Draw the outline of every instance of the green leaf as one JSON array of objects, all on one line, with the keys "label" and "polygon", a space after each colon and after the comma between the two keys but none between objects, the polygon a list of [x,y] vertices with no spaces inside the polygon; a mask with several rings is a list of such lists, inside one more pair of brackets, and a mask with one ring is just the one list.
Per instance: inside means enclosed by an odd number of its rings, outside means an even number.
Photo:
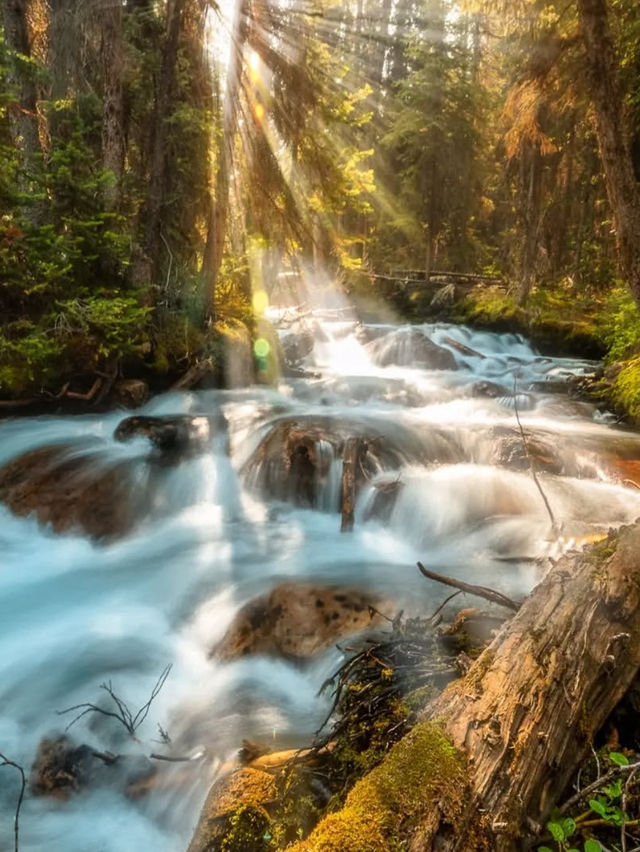
[{"label": "green leaf", "polygon": [[614,763],[619,766],[628,766],[629,762],[628,758],[624,754],[617,752],[611,752],[609,755],[609,759]]},{"label": "green leaf", "polygon": [[566,818],[562,820],[561,824],[564,832],[565,838],[569,838],[575,833],[576,829],[576,825],[575,821],[571,818]]},{"label": "green leaf", "polygon": [[587,839],[584,844],[584,852],[601,852],[602,848],[598,840],[592,839]]},{"label": "green leaf", "polygon": [[606,818],[606,807],[604,803],[599,800],[591,799],[588,804],[591,810],[592,810],[601,817]]},{"label": "green leaf", "polygon": [[565,840],[565,833],[563,827],[560,823],[556,822],[547,822],[547,828],[556,842],[561,842]]},{"label": "green leaf", "polygon": [[545,846],[541,846],[540,848],[539,846],[537,852],[554,852],[549,847]]}]

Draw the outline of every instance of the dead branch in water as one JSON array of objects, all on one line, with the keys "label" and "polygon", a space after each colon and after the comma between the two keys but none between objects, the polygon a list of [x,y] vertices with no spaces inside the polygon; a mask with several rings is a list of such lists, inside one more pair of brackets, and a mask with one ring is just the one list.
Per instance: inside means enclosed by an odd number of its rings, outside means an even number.
[{"label": "dead branch in water", "polygon": [[517,612],[521,605],[505,595],[497,591],[490,588],[467,583],[463,581],[448,577],[426,569],[421,562],[417,562],[417,565],[422,574],[427,578],[455,588],[460,591],[468,593],[505,607]]},{"label": "dead branch in water", "polygon": [[80,711],[67,726],[66,731],[87,714],[94,712],[118,720],[125,728],[130,736],[134,737],[136,731],[145,720],[152,704],[164,685],[172,667],[171,664],[164,669],[153,688],[149,698],[134,715],[126,703],[114,692],[111,682],[101,684],[100,688],[107,692],[116,707],[115,711],[108,710],[91,703],[82,703],[57,712],[59,716],[78,710]]},{"label": "dead branch in water", "polygon": [[21,779],[21,786],[15,811],[14,820],[14,852],[19,852],[19,820],[20,812],[24,796],[26,785],[26,780],[24,770],[20,765],[6,757],[4,754],[0,753],[0,767],[5,766],[13,767],[19,772]]},{"label": "dead branch in water", "polygon": [[517,385],[518,369],[514,374],[514,410],[517,423],[521,437],[526,458],[528,462],[531,475],[544,503],[552,525],[552,532],[558,533],[558,525],[548,499],[544,491],[537,475],[531,454],[530,454],[526,437],[519,415],[517,400]]}]

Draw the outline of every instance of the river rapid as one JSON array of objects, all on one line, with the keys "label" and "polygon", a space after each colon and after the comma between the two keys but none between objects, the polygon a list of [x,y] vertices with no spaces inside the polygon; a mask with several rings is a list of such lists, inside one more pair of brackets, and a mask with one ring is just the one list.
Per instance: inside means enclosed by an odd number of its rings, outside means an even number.
[{"label": "river rapid", "polygon": [[[313,343],[301,362],[313,375],[283,380],[277,388],[171,393],[153,398],[138,414],[224,415],[229,425],[228,442],[213,437],[207,450],[155,476],[152,509],[132,535],[108,545],[77,535],[60,535],[0,508],[0,751],[29,769],[42,737],[62,732],[69,719],[56,712],[78,703],[100,701],[100,684],[109,681],[132,708],[143,704],[165,665],[173,668],[135,742],[112,720],[93,715],[82,718],[69,732],[78,743],[131,756],[128,766],[154,751],[206,756],[185,764],[165,765],[153,790],[137,798],[127,795],[123,774],[101,772],[94,784],[63,801],[26,795],[20,822],[22,852],[185,852],[212,779],[247,737],[277,749],[308,743],[328,710],[329,696],[317,696],[318,687],[343,658],[336,647],[304,666],[256,655],[223,665],[208,655],[242,604],[287,579],[343,584],[378,593],[409,613],[430,614],[448,593],[416,571],[416,559],[440,572],[522,597],[541,577],[544,567],[535,557],[555,557],[595,535],[640,516],[640,491],[626,478],[620,459],[640,459],[640,437],[616,428],[591,405],[571,399],[567,391],[574,377],[592,373],[593,362],[539,356],[523,338],[437,324],[408,327],[384,323],[364,327],[345,314],[281,315],[282,341],[296,334]],[[269,431],[289,417],[388,438],[394,446],[396,464],[376,473],[358,496],[353,532],[340,534],[340,459],[329,456],[328,473],[317,483],[313,509],[266,492],[256,448]],[[30,449],[62,441],[97,446],[105,463],[129,459],[139,477],[146,477],[146,441],[116,442],[112,433],[125,414],[113,411],[107,415],[10,419],[0,423],[0,465]],[[13,848],[13,812],[19,787],[17,772],[0,767],[0,850]],[[515,407],[526,433],[541,442],[538,476],[556,522],[555,528],[522,453]],[[448,352],[449,369],[433,369],[416,357],[416,331]],[[394,483],[395,498],[382,512],[375,501],[382,483]],[[160,742],[158,724],[171,735],[171,747]]]}]

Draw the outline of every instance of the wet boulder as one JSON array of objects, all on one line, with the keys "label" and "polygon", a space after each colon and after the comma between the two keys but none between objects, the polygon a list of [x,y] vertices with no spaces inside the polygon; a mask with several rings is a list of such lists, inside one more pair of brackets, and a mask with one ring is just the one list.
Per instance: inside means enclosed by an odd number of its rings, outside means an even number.
[{"label": "wet boulder", "polygon": [[482,380],[472,384],[470,391],[471,396],[475,398],[488,398],[492,399],[508,397],[509,391],[503,386],[487,380]]},{"label": "wet boulder", "polygon": [[451,351],[435,343],[423,332],[414,328],[395,331],[383,337],[373,341],[368,348],[374,362],[379,366],[385,367],[393,365],[415,367],[434,370],[456,370],[456,359]]},{"label": "wet boulder", "polygon": [[528,471],[532,464],[535,471],[561,475],[565,473],[565,464],[556,445],[551,437],[546,435],[527,432],[524,442],[521,434],[514,430],[495,428],[494,433],[495,441],[492,454],[491,463],[517,471]]},{"label": "wet boulder", "polygon": [[126,442],[139,437],[145,438],[152,444],[153,450],[152,459],[167,464],[174,464],[210,450],[215,436],[227,438],[227,420],[221,413],[213,416],[198,416],[182,415],[162,417],[144,416],[134,416],[126,418],[120,422],[114,432],[114,437],[117,441]]},{"label": "wet boulder", "polygon": [[282,348],[286,367],[299,368],[304,360],[311,354],[314,348],[315,340],[312,331],[302,331],[300,332],[291,332],[282,338]]},{"label": "wet boulder", "polygon": [[305,584],[283,583],[269,593],[252,600],[239,611],[223,638],[212,651],[212,656],[223,661],[230,661],[251,654],[278,656],[295,661],[305,661],[329,647],[341,637],[379,626],[383,621],[377,610],[393,616],[391,605],[372,595],[353,589],[331,586],[325,587]]},{"label": "wet boulder", "polygon": [[0,468],[0,500],[17,516],[35,515],[40,523],[50,525],[57,533],[80,530],[97,539],[111,539],[122,536],[132,529],[136,519],[134,490],[129,480],[127,462],[103,465],[98,453],[64,445],[55,445],[28,451]]},{"label": "wet boulder", "polygon": [[149,387],[146,382],[138,379],[123,379],[116,382],[113,388],[112,395],[116,404],[126,408],[137,408],[144,404],[149,398]]},{"label": "wet boulder", "polygon": [[[385,434],[373,424],[312,415],[295,418],[284,418],[274,423],[243,467],[242,471],[249,486],[267,497],[289,501],[302,507],[314,507],[320,504],[322,495],[331,490],[331,478],[334,471],[334,462],[343,460],[350,440],[360,439],[360,447],[356,486],[357,491],[369,479],[384,470],[400,468],[405,462],[423,459],[423,448],[416,436],[397,427],[392,436]],[[338,496],[333,510],[340,511]]]}]

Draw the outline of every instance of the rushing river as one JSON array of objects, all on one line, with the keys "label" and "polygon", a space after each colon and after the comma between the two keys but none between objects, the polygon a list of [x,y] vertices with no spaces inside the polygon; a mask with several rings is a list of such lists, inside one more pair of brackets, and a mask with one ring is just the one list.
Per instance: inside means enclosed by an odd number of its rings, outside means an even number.
[{"label": "rushing river", "polygon": [[[224,415],[229,425],[228,441],[214,437],[207,451],[155,475],[152,507],[134,533],[115,543],[99,544],[77,535],[60,535],[0,508],[0,751],[29,769],[42,736],[63,732],[67,720],[55,711],[100,698],[99,685],[108,680],[133,708],[143,703],[165,665],[173,667],[135,742],[112,720],[89,714],[70,730],[76,742],[132,756],[169,750],[160,740],[158,725],[170,733],[172,754],[207,752],[202,760],[163,766],[156,786],[144,796],[128,797],[123,773],[99,772],[94,784],[63,801],[27,795],[21,814],[21,852],[185,852],[205,796],[221,764],[230,759],[245,737],[283,748],[308,742],[326,713],[329,697],[317,697],[317,688],[342,658],[336,647],[305,667],[259,656],[221,664],[208,654],[242,604],[289,578],[344,584],[375,591],[409,612],[430,613],[448,593],[424,579],[414,567],[417,559],[441,572],[522,596],[542,575],[538,556],[555,556],[603,530],[640,516],[640,493],[620,472],[618,458],[640,459],[640,438],[611,426],[592,407],[561,392],[562,383],[593,370],[592,362],[540,357],[522,338],[442,325],[416,327],[449,354],[450,369],[429,369],[415,364],[415,330],[389,325],[363,327],[323,316],[285,323],[281,336],[312,331],[316,343],[303,360],[313,377],[283,380],[279,388],[173,393],[153,398],[141,412],[154,415]],[[380,471],[359,495],[353,532],[340,534],[340,460],[331,457],[311,510],[265,493],[256,448],[274,425],[293,417],[388,438],[394,446],[395,468]],[[27,450],[62,441],[97,447],[105,464],[128,459],[144,479],[146,442],[117,443],[112,436],[123,412],[97,416],[9,419],[0,424],[0,465]],[[537,474],[557,523],[555,529],[532,475],[518,459],[516,404],[523,428],[553,450],[553,469]],[[19,780],[11,768],[0,768],[0,849],[12,849],[12,821]],[[386,511],[375,511],[379,483],[400,482]]]}]

